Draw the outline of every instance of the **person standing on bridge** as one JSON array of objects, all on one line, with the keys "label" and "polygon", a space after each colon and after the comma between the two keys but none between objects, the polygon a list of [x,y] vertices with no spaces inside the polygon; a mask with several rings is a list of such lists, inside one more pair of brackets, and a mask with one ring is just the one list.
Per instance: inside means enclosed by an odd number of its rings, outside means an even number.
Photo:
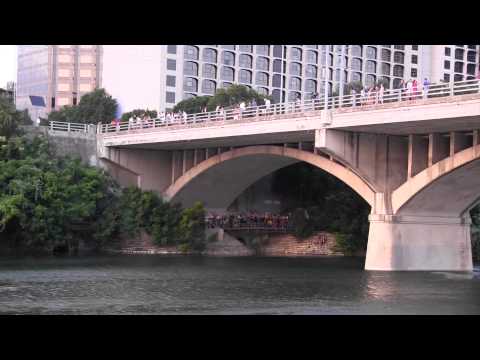
[{"label": "person standing on bridge", "polygon": [[239,109],[239,115],[241,119],[243,116],[243,114],[246,108],[246,105],[244,101],[243,100],[240,104]]},{"label": "person standing on bridge", "polygon": [[418,84],[416,79],[415,78],[412,82],[412,86],[413,100],[416,100],[418,93]]},{"label": "person standing on bridge", "polygon": [[266,113],[268,116],[270,108],[271,104],[271,102],[267,97],[265,100],[265,107]]},{"label": "person standing on bridge", "polygon": [[423,82],[423,98],[426,99],[428,98],[428,95],[430,83],[428,79],[429,78],[425,78]]},{"label": "person standing on bridge", "polygon": [[364,87],[362,87],[360,95],[360,105],[363,106],[365,104],[366,92]]},{"label": "person standing on bridge", "polygon": [[384,102],[384,89],[385,91],[384,86],[382,82],[380,85],[378,96],[379,95],[378,97],[379,103],[383,104]]}]

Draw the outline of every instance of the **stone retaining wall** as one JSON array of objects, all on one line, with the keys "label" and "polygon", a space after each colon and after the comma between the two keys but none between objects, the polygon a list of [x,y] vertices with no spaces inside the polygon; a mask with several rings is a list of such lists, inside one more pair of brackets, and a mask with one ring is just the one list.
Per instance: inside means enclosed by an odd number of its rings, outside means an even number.
[{"label": "stone retaining wall", "polygon": [[320,232],[304,239],[297,239],[294,235],[288,234],[273,234],[261,240],[260,254],[266,256],[304,256],[327,255],[343,255],[343,254],[335,251],[336,240],[334,235],[324,232]]}]

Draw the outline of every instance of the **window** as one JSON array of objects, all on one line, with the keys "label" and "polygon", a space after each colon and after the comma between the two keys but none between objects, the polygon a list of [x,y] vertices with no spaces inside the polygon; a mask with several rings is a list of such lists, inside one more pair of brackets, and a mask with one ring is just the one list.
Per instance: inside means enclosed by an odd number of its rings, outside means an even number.
[{"label": "window", "polygon": [[418,45],[412,45],[412,50],[417,51],[418,51]]},{"label": "window", "polygon": [[307,62],[315,64],[317,64],[318,59],[317,52],[310,50],[308,51],[307,52]]},{"label": "window", "polygon": [[450,69],[450,61],[446,60],[444,62],[444,69]]},{"label": "window", "polygon": [[375,75],[368,74],[366,77],[366,86],[368,86],[369,87],[374,85],[376,80],[376,79]]},{"label": "window", "polygon": [[393,80],[393,88],[395,89],[399,88],[400,84],[402,79],[396,78],[394,79]]},{"label": "window", "polygon": [[291,77],[290,80],[290,84],[289,88],[292,90],[301,90],[301,79],[296,77]]},{"label": "window", "polygon": [[455,74],[454,77],[454,82],[463,81],[463,77],[464,79],[463,75]]},{"label": "window", "polygon": [[394,45],[394,49],[399,50],[404,50],[405,48],[405,46],[403,45]]},{"label": "window", "polygon": [[467,74],[474,75],[475,75],[475,65],[473,64],[467,64]]},{"label": "window", "polygon": [[203,50],[203,61],[215,63],[217,62],[217,51],[213,49],[207,48]]},{"label": "window", "polygon": [[252,68],[252,56],[244,54],[241,54],[239,58],[239,65],[242,67],[248,68]]},{"label": "window", "polygon": [[239,45],[239,49],[241,52],[245,52],[252,53],[253,51],[253,46],[251,45]]},{"label": "window", "polygon": [[335,74],[335,81],[339,82],[340,81],[340,77],[341,71],[340,69],[336,69]]},{"label": "window", "polygon": [[189,99],[195,97],[196,97],[196,95],[191,93],[184,93],[183,98],[184,100]]},{"label": "window", "polygon": [[272,92],[273,101],[274,103],[278,103],[282,101],[282,92],[280,90],[276,89],[275,88]]},{"label": "window", "polygon": [[317,82],[315,80],[311,80],[309,79],[305,81],[305,91],[310,92],[312,92],[316,91],[317,86]]},{"label": "window", "polygon": [[395,52],[394,55],[394,62],[397,63],[403,64],[404,62],[404,54],[401,52]]},{"label": "window", "polygon": [[381,54],[382,61],[391,61],[391,51],[386,49],[382,49]]},{"label": "window", "polygon": [[411,59],[411,63],[414,64],[418,64],[418,56],[416,55],[412,55]]},{"label": "window", "polygon": [[366,66],[366,70],[367,72],[376,73],[376,62],[374,61],[369,60],[368,62],[367,60]]},{"label": "window", "polygon": [[454,67],[454,71],[459,73],[463,73],[463,71],[464,63],[462,62],[455,62]]},{"label": "window", "polygon": [[278,73],[282,72],[282,60],[276,59],[274,60],[273,61],[273,72],[278,72]]},{"label": "window", "polygon": [[166,92],[166,102],[169,103],[175,103],[175,93],[173,92]]},{"label": "window", "polygon": [[385,88],[388,89],[390,88],[390,78],[388,77],[380,77],[379,80],[379,82],[383,83]]},{"label": "window", "polygon": [[[231,85],[232,87],[232,83],[228,82],[222,82],[221,86],[226,89],[230,87]],[[248,89],[249,88],[251,87],[247,85]]]},{"label": "window", "polygon": [[176,69],[176,60],[172,59],[167,59],[167,70],[171,70],[175,71]]},{"label": "window", "polygon": [[268,56],[269,54],[269,45],[257,45],[256,47],[256,51],[257,55],[264,55]]},{"label": "window", "polygon": [[275,87],[281,87],[282,77],[281,75],[275,74],[274,73],[272,80],[272,86]]},{"label": "window", "polygon": [[282,58],[283,54],[282,47],[281,45],[277,45],[273,46],[273,57],[280,58]]},{"label": "window", "polygon": [[215,79],[216,77],[217,70],[215,65],[209,64],[203,64],[203,74],[202,72],[203,77]]},{"label": "window", "polygon": [[177,51],[177,46],[175,45],[168,45],[167,48],[167,52],[168,54],[172,54],[176,55]]},{"label": "window", "polygon": [[176,85],[176,77],[171,75],[167,75],[166,78],[166,85],[171,87],[175,87]]},{"label": "window", "polygon": [[390,64],[386,63],[381,63],[381,71],[382,75],[390,75],[390,68],[391,70]]},{"label": "window", "polygon": [[268,74],[263,72],[257,72],[256,75],[256,84],[259,85],[268,86]]},{"label": "window", "polygon": [[222,45],[221,47],[224,49],[233,50],[235,50],[235,45]]},{"label": "window", "polygon": [[462,49],[456,49],[455,52],[455,59],[462,60],[463,60],[464,56],[464,52],[466,52]]},{"label": "window", "polygon": [[368,46],[366,49],[366,57],[369,59],[376,59],[377,57],[377,49],[373,47]]},{"label": "window", "polygon": [[234,81],[234,69],[230,67],[222,66],[221,75],[221,79],[223,80],[230,81]]},{"label": "window", "polygon": [[185,75],[189,75],[198,76],[198,64],[194,62],[188,61],[187,60],[184,64],[184,73]]},{"label": "window", "polygon": [[445,56],[451,56],[451,49],[447,47],[445,49]]},{"label": "window", "polygon": [[351,55],[354,56],[358,57],[362,57],[362,46],[358,45],[353,45],[351,51]]},{"label": "window", "polygon": [[467,56],[467,61],[472,62],[476,62],[476,52],[474,51],[468,51]]},{"label": "window", "polygon": [[351,74],[351,80],[356,82],[361,81],[362,78],[361,73],[355,72]]},{"label": "window", "polygon": [[195,92],[199,91],[198,90],[198,80],[194,78],[186,77],[184,80],[184,91]]},{"label": "window", "polygon": [[352,61],[352,70],[361,71],[362,69],[362,60],[361,60],[357,58],[353,58]]},{"label": "window", "polygon": [[251,71],[245,70],[243,70],[243,69],[239,71],[239,80],[241,83],[245,83],[250,84],[252,83],[252,75]]},{"label": "window", "polygon": [[199,56],[199,52],[198,48],[194,46],[186,45],[184,49],[184,55],[185,59],[192,60],[198,60]]},{"label": "window", "polygon": [[302,70],[302,65],[300,63],[292,62],[290,65],[290,74],[292,75],[301,76]]},{"label": "window", "polygon": [[216,85],[215,81],[209,80],[203,80],[202,85],[202,91],[203,93],[212,95],[214,94],[216,89]]},{"label": "window", "polygon": [[411,71],[411,77],[417,77],[417,70],[416,68],[412,68]]},{"label": "window", "polygon": [[314,65],[308,65],[307,64],[305,73],[307,77],[317,78],[317,67]]},{"label": "window", "polygon": [[226,51],[225,50],[222,54],[222,60],[223,64],[233,66],[235,65],[235,57],[234,53]]},{"label": "window", "polygon": [[268,71],[269,69],[269,61],[267,58],[263,57],[257,57],[256,62],[256,66],[257,70],[263,70]]},{"label": "window", "polygon": [[264,95],[268,95],[268,89],[263,87],[257,87],[257,89],[256,89],[258,93]]},{"label": "window", "polygon": [[445,73],[444,76],[444,81],[449,82],[450,82],[450,74]]},{"label": "window", "polygon": [[301,98],[301,94],[298,92],[289,92],[288,101],[291,102],[296,101],[296,100]]},{"label": "window", "polygon": [[290,55],[290,59],[296,61],[301,61],[302,59],[302,50],[298,48],[292,47],[291,50]]},{"label": "window", "polygon": [[404,67],[400,65],[395,65],[393,68],[393,75],[396,77],[404,77]]}]

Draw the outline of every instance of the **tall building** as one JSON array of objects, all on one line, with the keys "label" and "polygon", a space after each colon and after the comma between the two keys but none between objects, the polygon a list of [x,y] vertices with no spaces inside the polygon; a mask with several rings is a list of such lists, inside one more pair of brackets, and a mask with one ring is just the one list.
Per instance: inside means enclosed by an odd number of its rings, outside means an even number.
[{"label": "tall building", "polygon": [[28,109],[31,118],[44,117],[52,110],[57,110],[63,106],[77,104],[82,95],[100,86],[101,82],[101,46],[95,45],[20,45],[18,49],[17,84],[16,103],[18,110]]},{"label": "tall building", "polygon": [[102,77],[103,85],[111,95],[118,99],[124,111],[145,107],[161,110],[170,109],[181,100],[196,96],[213,95],[216,89],[229,86],[234,83],[243,84],[265,94],[271,95],[276,102],[290,101],[298,98],[309,98],[313,92],[324,93],[326,82],[330,94],[341,90],[342,84],[360,80],[364,86],[370,86],[381,79],[390,88],[398,86],[402,79],[414,79],[423,80],[426,76],[431,82],[468,80],[476,77],[479,65],[479,45],[473,45],[195,45],[158,45],[154,46],[104,46],[104,68]]}]

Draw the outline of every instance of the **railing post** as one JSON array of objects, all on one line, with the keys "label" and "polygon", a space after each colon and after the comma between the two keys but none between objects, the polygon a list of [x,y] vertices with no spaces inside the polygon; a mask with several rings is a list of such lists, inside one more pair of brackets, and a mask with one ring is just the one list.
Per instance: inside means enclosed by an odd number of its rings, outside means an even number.
[{"label": "railing post", "polygon": [[453,96],[454,94],[454,85],[453,81],[450,85],[450,96]]},{"label": "railing post", "polygon": [[53,121],[51,121],[50,124],[50,130],[53,131]]},{"label": "railing post", "polygon": [[87,133],[87,124],[84,124],[84,132]]},{"label": "railing post", "polygon": [[70,122],[68,122],[67,129],[68,132],[70,132],[70,127],[71,129]]}]

